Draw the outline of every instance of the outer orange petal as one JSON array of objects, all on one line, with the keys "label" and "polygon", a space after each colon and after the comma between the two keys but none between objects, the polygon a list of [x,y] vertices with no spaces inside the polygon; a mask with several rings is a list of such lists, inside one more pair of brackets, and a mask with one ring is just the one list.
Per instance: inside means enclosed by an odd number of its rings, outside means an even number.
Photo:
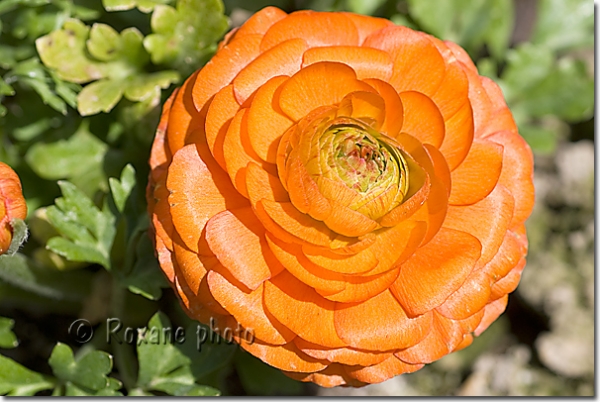
[{"label": "outer orange petal", "polygon": [[311,48],[321,46],[344,45],[357,46],[359,41],[358,32],[353,22],[341,13],[321,13],[307,10],[293,13],[273,25],[266,33],[261,44],[261,51],[265,51],[287,40],[295,38],[304,39]]},{"label": "outer orange petal", "polygon": [[382,18],[376,18],[353,13],[343,12],[341,13],[354,22],[359,34],[359,43],[362,44],[368,36],[373,34],[386,27],[395,25],[389,20]]},{"label": "outer orange petal", "polygon": [[481,200],[489,195],[498,182],[502,168],[503,150],[502,146],[492,142],[485,142],[476,140],[473,144],[469,153],[463,162],[451,173],[452,181],[452,189],[449,200],[450,205],[471,205]]},{"label": "outer orange petal", "polygon": [[196,129],[202,129],[203,122],[194,105],[191,98],[192,91],[199,73],[195,71],[185,82],[179,90],[176,95],[169,112],[167,131],[167,140],[170,151],[174,153],[186,144],[191,142],[186,141],[189,134]]},{"label": "outer orange petal", "polygon": [[253,14],[238,30],[234,39],[238,39],[248,35],[257,34],[264,35],[273,24],[287,17],[287,13],[276,7],[268,6]]},{"label": "outer orange petal", "polygon": [[324,295],[329,300],[345,303],[361,302],[367,300],[388,289],[396,280],[400,271],[400,267],[375,275],[366,276],[350,275],[345,275],[344,278],[346,285],[343,291],[330,295]]},{"label": "outer orange petal", "polygon": [[323,47],[316,47],[308,49],[304,54],[302,68],[318,62],[338,62],[343,63],[351,67],[355,71],[358,78],[361,79],[374,78],[388,81],[392,75],[393,67],[393,63],[389,54],[381,50],[366,47],[350,46],[327,46]]},{"label": "outer orange petal", "polygon": [[430,242],[418,249],[416,253],[403,264],[398,279],[391,288],[396,297],[409,316],[413,317],[427,312],[441,304],[464,283],[480,256],[481,246],[478,240],[470,234],[443,227]]},{"label": "outer orange petal", "polygon": [[221,305],[225,309],[232,314],[240,325],[249,330],[252,330],[256,338],[261,341],[273,345],[282,345],[288,343],[297,336],[291,331],[276,320],[265,311],[263,304],[263,293],[264,287],[262,284],[256,289],[247,293],[232,284],[216,271],[210,271],[207,277],[207,281],[211,292],[215,298]]},{"label": "outer orange petal", "polygon": [[475,204],[467,206],[449,206],[444,227],[469,233],[475,236],[481,243],[482,247],[480,264],[484,264],[491,260],[497,252],[503,240],[512,218],[514,207],[514,199],[508,190],[499,183],[489,196]]},{"label": "outer orange petal", "polygon": [[500,298],[509,293],[513,292],[517,287],[521,277],[521,274],[526,262],[524,258],[519,261],[519,262],[506,276],[496,282],[492,287],[491,291],[490,300],[495,300]]},{"label": "outer orange petal", "polygon": [[319,62],[311,65],[301,70],[293,76],[283,85],[279,100],[281,108],[292,120],[297,121],[301,119],[310,112],[318,107],[337,104],[349,93],[357,91],[375,92],[372,87],[356,79],[356,75],[353,69],[345,64],[332,62]]},{"label": "outer orange petal", "polygon": [[284,371],[303,373],[312,373],[322,370],[327,367],[327,362],[314,359],[299,350],[293,342],[280,346],[281,345],[274,346],[258,341],[251,343],[243,342],[239,345],[244,349],[268,364]]},{"label": "outer orange petal", "polygon": [[153,177],[157,174],[156,169],[161,165],[170,162],[172,155],[167,143],[165,140],[165,136],[168,125],[170,110],[180,88],[176,88],[165,102],[163,106],[161,115],[154,140],[152,146],[149,162],[151,169],[150,175],[155,182],[157,180]]},{"label": "outer orange petal", "polygon": [[233,81],[234,88],[234,92],[239,104],[243,104],[250,96],[253,93],[271,78],[282,75],[289,77],[301,69],[303,54],[307,47],[306,42],[301,39],[291,39],[281,43],[261,54],[244,68],[240,72]]},{"label": "outer orange petal", "polygon": [[484,308],[489,299],[491,291],[491,279],[486,273],[481,270],[474,270],[469,276],[461,287],[457,291],[450,295],[444,303],[436,308],[439,313],[449,318],[457,320],[466,319]]},{"label": "outer orange petal", "polygon": [[365,41],[363,46],[371,47],[383,50],[390,53],[394,61],[394,71],[390,82],[398,92],[411,91],[418,91],[428,95],[435,93],[444,78],[446,67],[442,56],[436,47],[426,34],[401,26],[390,26],[370,35]]},{"label": "outer orange petal", "polygon": [[225,158],[223,152],[223,145],[227,131],[233,118],[240,109],[240,104],[238,104],[233,92],[233,85],[228,85],[219,91],[214,97],[208,108],[205,125],[206,140],[213,156],[222,168],[226,169]]},{"label": "outer orange petal", "polygon": [[389,353],[368,352],[349,348],[326,348],[320,345],[311,343],[299,337],[294,339],[294,343],[305,353],[314,358],[322,360],[326,360],[333,363],[340,363],[346,365],[360,365],[365,366],[380,363],[389,357]]},{"label": "outer orange petal", "polygon": [[226,269],[238,280],[250,289],[255,290],[265,281],[275,276],[283,270],[283,266],[275,258],[268,248],[265,237],[265,230],[252,211],[250,207],[224,211],[211,218],[206,225],[206,239],[210,248]]},{"label": "outer orange petal", "polygon": [[493,81],[487,77],[481,76],[480,77],[482,85],[486,92],[491,103],[491,111],[493,118],[488,120],[485,125],[482,125],[477,132],[477,136],[484,138],[490,134],[500,131],[510,131],[517,132],[517,126],[511,112],[507,106],[502,92],[499,86]]},{"label": "outer orange petal", "polygon": [[279,106],[279,94],[281,90],[281,85],[289,78],[285,76],[278,76],[271,79],[259,88],[252,102],[248,115],[248,120],[247,125],[249,138],[253,148],[261,159],[270,163],[276,163],[277,148],[279,140],[285,131],[290,128],[293,123],[284,113]]},{"label": "outer orange petal", "polygon": [[288,193],[282,185],[278,177],[271,174],[260,167],[256,163],[252,162],[247,165],[246,172],[246,185],[253,208],[260,201],[264,199],[279,202],[288,202],[289,200]]},{"label": "outer orange petal", "polygon": [[366,385],[366,383],[361,382],[349,376],[344,369],[342,365],[333,363],[329,365],[323,370],[313,373],[296,373],[284,372],[284,374],[296,380],[305,382],[310,381],[315,383],[323,387],[332,387],[342,385],[347,385],[357,387]]},{"label": "outer orange petal", "polygon": [[445,135],[444,140],[439,149],[443,153],[448,164],[452,171],[464,160],[468,153],[474,137],[474,127],[473,112],[471,108],[471,103],[467,102],[451,117],[445,120]]},{"label": "outer orange petal", "polygon": [[474,331],[473,331],[476,336],[478,336],[482,333],[505,311],[508,300],[508,295],[506,295],[501,298],[487,305],[484,310],[484,315],[480,323]]},{"label": "outer orange petal", "polygon": [[416,365],[405,363],[392,355],[386,360],[378,364],[366,367],[344,367],[347,373],[358,380],[370,384],[379,383],[399,374],[415,372],[423,367],[423,364],[416,364]]},{"label": "outer orange petal", "polygon": [[502,164],[503,168],[498,182],[509,189],[515,200],[515,205],[513,217],[510,226],[512,230],[522,225],[529,216],[533,208],[535,193],[533,183],[533,158],[531,150],[529,146],[524,139],[514,132],[508,132],[504,131],[488,136],[486,139],[500,144],[504,146],[503,160]]},{"label": "outer orange petal", "polygon": [[400,92],[400,97],[403,107],[404,118],[401,131],[409,134],[418,139],[425,144],[430,144],[437,148],[439,148],[443,141],[445,136],[445,123],[441,113],[438,108],[432,100],[424,94],[414,91]]},{"label": "outer orange petal", "polygon": [[456,62],[451,62],[447,65],[446,74],[442,83],[439,88],[431,98],[436,104],[446,121],[453,116],[467,103],[469,103],[469,84],[467,76],[463,69],[462,65]]},{"label": "outer orange petal", "polygon": [[201,233],[209,219],[216,214],[229,208],[238,208],[248,205],[248,202],[236,192],[227,176],[212,158],[207,146],[189,144],[181,149],[173,156],[173,160],[169,168],[166,186],[170,192],[168,199],[174,226],[179,233],[187,247],[194,251],[198,251],[198,243],[201,237]]},{"label": "outer orange petal", "polygon": [[259,55],[259,46],[262,39],[262,35],[256,34],[249,34],[239,41],[233,41],[218,52],[215,55],[199,72],[192,92],[193,102],[197,110],[202,110],[205,106],[206,102],[225,86],[229,85],[241,70]]},{"label": "outer orange petal", "polygon": [[325,299],[313,289],[298,280],[288,272],[284,271],[276,277],[265,283],[264,292],[264,301],[266,309],[280,322],[304,339],[310,342],[327,347],[341,347],[348,346],[337,335],[334,325],[334,309],[335,303]]},{"label": "outer orange petal", "polygon": [[335,307],[335,328],[340,337],[352,347],[372,351],[386,351],[406,348],[418,343],[426,336],[430,329],[432,316],[430,312],[415,318],[409,318],[402,307],[388,290],[370,299],[360,303],[338,303]]}]

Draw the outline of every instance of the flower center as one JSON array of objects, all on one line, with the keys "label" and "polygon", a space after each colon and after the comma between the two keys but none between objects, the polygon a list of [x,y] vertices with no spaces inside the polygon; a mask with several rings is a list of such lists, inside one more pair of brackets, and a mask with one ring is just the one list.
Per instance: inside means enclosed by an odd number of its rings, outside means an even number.
[{"label": "flower center", "polygon": [[399,148],[393,144],[393,140],[383,135],[361,121],[350,118],[342,118],[332,122],[321,134],[318,141],[321,152],[321,166],[320,173],[314,176],[324,176],[342,183],[357,194],[348,207],[364,214],[372,219],[377,219],[384,215],[402,202],[408,190],[409,178],[408,164]]}]

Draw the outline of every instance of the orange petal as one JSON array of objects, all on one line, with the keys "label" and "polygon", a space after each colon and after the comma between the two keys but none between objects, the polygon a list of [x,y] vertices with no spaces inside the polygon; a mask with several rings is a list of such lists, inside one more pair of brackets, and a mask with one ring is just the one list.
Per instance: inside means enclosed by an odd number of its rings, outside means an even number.
[{"label": "orange petal", "polygon": [[352,303],[365,301],[375,296],[389,288],[395,281],[399,274],[400,267],[375,275],[368,276],[350,275],[345,275],[344,280],[346,284],[345,289],[335,294],[327,295],[323,295],[329,300],[345,303]]},{"label": "orange petal", "polygon": [[484,264],[490,261],[497,252],[503,240],[512,218],[514,207],[514,199],[508,190],[503,186],[498,184],[489,196],[475,204],[467,206],[449,206],[444,227],[469,233],[476,237],[481,243],[482,248],[480,264]]},{"label": "orange petal", "polygon": [[239,29],[236,34],[236,39],[240,38],[247,35],[257,34],[264,35],[273,24],[287,17],[287,13],[276,7],[268,6],[253,14]]},{"label": "orange petal", "polygon": [[433,164],[434,171],[434,175],[446,188],[449,196],[451,192],[451,173],[448,165],[443,155],[440,151],[429,144],[425,144],[424,148]]},{"label": "orange petal", "polygon": [[152,172],[151,171],[152,178],[154,175],[154,170],[161,165],[170,162],[172,155],[165,138],[171,108],[174,100],[180,88],[176,88],[165,102],[163,106],[160,119],[152,146],[149,162]]},{"label": "orange petal", "polygon": [[259,46],[262,39],[262,35],[256,34],[245,35],[244,40],[234,40],[216,53],[214,57],[199,71],[197,79],[193,88],[193,101],[197,110],[202,110],[208,100],[224,87],[230,84],[240,71],[259,55]]},{"label": "orange petal", "polygon": [[443,227],[430,242],[418,249],[418,251],[402,265],[399,277],[391,288],[397,299],[411,317],[423,314],[438,306],[463,284],[475,265],[480,256],[481,246],[478,240],[470,234]]},{"label": "orange petal", "polygon": [[265,229],[249,207],[239,209],[223,211],[210,219],[206,225],[206,239],[210,248],[226,269],[238,280],[252,290],[256,289],[266,280],[277,275],[283,268],[270,251],[265,239]]},{"label": "orange petal", "polygon": [[502,167],[502,171],[498,182],[508,188],[515,201],[515,205],[513,217],[510,226],[512,228],[517,228],[528,218],[533,208],[535,191],[533,185],[533,158],[531,150],[529,146],[523,138],[516,133],[504,131],[489,136],[485,139],[500,144],[504,147]]},{"label": "orange petal", "polygon": [[290,202],[279,203],[271,201],[265,199],[260,202],[268,216],[277,224],[287,232],[295,237],[316,245],[328,246],[333,238],[333,234],[324,223],[315,220],[309,216],[300,212]]},{"label": "orange petal", "polygon": [[258,341],[251,343],[243,342],[239,345],[244,349],[268,364],[281,370],[293,372],[311,373],[321,370],[328,366],[326,361],[320,361],[309,356],[299,350],[293,342],[280,346],[281,345],[274,346]]},{"label": "orange petal", "polygon": [[256,205],[257,202],[265,199],[278,202],[288,202],[289,200],[288,194],[277,177],[271,174],[260,167],[255,162],[251,162],[247,165],[246,172],[246,185],[252,205]]},{"label": "orange petal", "polygon": [[247,329],[251,329],[258,340],[273,345],[283,345],[294,339],[296,335],[287,328],[266,313],[263,304],[263,292],[264,288],[262,284],[256,289],[249,293],[244,292],[240,289],[233,285],[218,273],[214,271],[210,271],[207,276],[207,280],[210,291],[223,308],[230,312],[241,326]]},{"label": "orange petal", "polygon": [[518,264],[525,254],[526,250],[519,241],[517,236],[511,230],[507,231],[503,241],[498,251],[491,261],[486,264],[480,264],[480,269],[488,275],[493,282],[497,282],[504,277]]},{"label": "orange petal", "polygon": [[297,336],[294,340],[294,342],[302,351],[310,356],[320,360],[326,360],[333,363],[340,363],[346,365],[357,365],[366,366],[380,363],[389,357],[389,353],[377,353],[357,350],[349,348],[326,348],[320,345],[311,343]]},{"label": "orange petal", "polygon": [[341,292],[347,286],[343,275],[329,271],[317,266],[308,260],[302,253],[302,248],[298,245],[286,243],[267,233],[266,237],[270,248],[276,257],[284,266],[289,272],[302,282],[315,289],[320,295],[324,296]]},{"label": "orange petal", "polygon": [[487,305],[484,310],[484,314],[482,319],[480,323],[474,331],[474,335],[478,336],[482,333],[505,311],[508,300],[508,295],[505,296]]},{"label": "orange petal", "polygon": [[497,144],[492,142],[475,140],[467,156],[459,166],[451,173],[452,183],[452,189],[449,200],[450,205],[471,205],[481,200],[489,195],[498,182],[502,168],[503,150],[503,146]]},{"label": "orange petal", "polygon": [[469,70],[469,71],[477,73],[477,69],[475,65],[465,50],[457,44],[453,42],[449,41],[444,41],[443,43],[445,47],[447,47],[453,54],[456,59],[464,65],[465,69]]},{"label": "orange petal", "polygon": [[381,363],[366,367],[344,367],[347,373],[358,380],[369,384],[373,384],[382,382],[400,374],[415,372],[423,367],[422,363],[415,365],[406,363],[391,355],[389,358]]},{"label": "orange petal", "polygon": [[292,39],[281,43],[261,54],[244,68],[240,72],[233,81],[234,92],[239,104],[243,104],[250,96],[253,93],[266,82],[273,77],[282,75],[286,76],[290,76],[300,70],[302,63],[302,55],[307,47],[306,43],[301,39]]},{"label": "orange petal", "polygon": [[356,79],[356,75],[353,69],[345,64],[332,62],[320,62],[302,69],[283,84],[279,102],[282,110],[294,121],[299,120],[318,107],[337,104],[349,93],[356,91],[375,92],[370,86]]},{"label": "orange petal", "polygon": [[324,196],[313,179],[308,173],[305,167],[296,152],[292,151],[287,165],[287,179],[285,184],[289,192],[289,197],[294,206],[301,212],[309,215],[315,219],[322,221],[329,217],[332,212],[332,207],[330,202]]},{"label": "orange petal", "polygon": [[353,22],[345,16],[339,13],[321,13],[308,10],[293,13],[272,25],[270,29],[266,32],[261,44],[261,51],[263,52],[287,40],[297,38],[304,39],[310,48],[322,46],[341,45],[357,46],[359,41],[358,32]]},{"label": "orange petal", "polygon": [[367,384],[350,377],[346,372],[341,364],[331,364],[325,369],[315,373],[297,373],[283,372],[285,375],[298,381],[308,382],[309,381],[314,383],[323,387],[333,387],[341,385],[359,387],[366,385]]},{"label": "orange petal", "polygon": [[330,215],[323,222],[333,231],[344,236],[351,237],[357,237],[362,236],[375,230],[380,228],[379,224],[361,213],[344,206],[333,201],[331,201],[332,207]]},{"label": "orange petal", "polygon": [[368,36],[386,27],[394,25],[390,20],[382,18],[377,18],[353,13],[345,12],[341,13],[352,20],[358,31],[359,35],[359,43],[362,44]]},{"label": "orange petal", "polygon": [[455,62],[447,63],[446,74],[439,88],[431,98],[435,103],[445,120],[449,119],[457,113],[469,100],[468,96],[469,92],[469,83],[466,74],[460,64]]},{"label": "orange petal", "polygon": [[377,93],[367,92],[354,92],[345,96],[341,102],[338,111],[338,116],[351,117],[360,120],[374,128],[375,130],[379,130],[382,125],[386,115],[385,110],[385,105],[384,101]]},{"label": "orange petal", "polygon": [[159,181],[150,188],[150,183],[149,183],[150,198],[148,202],[150,207],[151,203],[154,203],[149,211],[151,211],[152,226],[157,236],[161,238],[165,245],[170,250],[172,250],[172,243],[171,239],[174,229],[173,221],[171,215],[170,207],[168,199],[169,195],[169,191],[166,186],[166,172],[163,168],[163,173]]},{"label": "orange petal", "polygon": [[284,271],[276,277],[265,283],[264,292],[264,303],[266,308],[277,320],[307,341],[327,347],[343,347],[347,345],[337,335],[334,325],[334,309],[335,303],[327,300],[316,293],[316,291],[298,280],[288,272]]},{"label": "orange petal", "polygon": [[526,265],[526,261],[523,257],[516,266],[504,277],[492,285],[491,291],[490,300],[495,300],[500,298],[509,293],[513,292],[518,285],[520,280],[522,271]]},{"label": "orange petal", "polygon": [[259,88],[255,95],[248,113],[248,133],[251,145],[261,159],[270,163],[276,163],[277,148],[279,143],[279,139],[283,134],[293,123],[284,113],[279,106],[278,98],[281,86],[289,77],[280,76],[272,78]]},{"label": "orange petal", "polygon": [[223,146],[223,153],[226,165],[226,169],[234,186],[241,195],[248,197],[246,185],[246,166],[251,162],[256,162],[260,163],[260,159],[253,150],[248,137],[247,124],[248,109],[241,109],[235,116],[231,122],[224,139]]},{"label": "orange petal", "polygon": [[438,312],[448,318],[457,320],[466,319],[484,308],[488,301],[490,296],[491,279],[486,273],[481,270],[473,271],[469,276],[461,287],[457,291],[450,295],[444,303],[436,308]]},{"label": "orange petal", "polygon": [[201,129],[204,122],[201,119],[198,112],[195,107],[191,97],[199,72],[197,71],[188,78],[177,93],[171,107],[169,114],[169,123],[167,129],[167,139],[170,152],[174,153],[183,147],[186,143],[186,137],[193,131],[197,129]]},{"label": "orange petal", "polygon": [[215,96],[209,106],[207,113],[205,125],[206,140],[213,156],[222,168],[226,170],[225,158],[223,152],[223,143],[231,121],[236,114],[240,110],[240,106],[236,100],[233,91],[233,85],[228,85],[219,91]]},{"label": "orange petal", "polygon": [[363,46],[376,48],[389,52],[394,61],[394,71],[392,77],[389,81],[398,92],[411,91],[417,91],[427,95],[432,95],[438,88],[444,78],[446,68],[444,60],[437,48],[427,35],[402,26],[390,26],[373,34],[366,39]]},{"label": "orange petal", "polygon": [[383,124],[379,130],[382,133],[392,137],[396,137],[403,125],[403,118],[404,114],[403,110],[403,106],[399,96],[395,89],[388,83],[377,79],[376,79],[367,79],[363,81],[375,89],[384,100],[385,104],[385,109],[386,115]]},{"label": "orange petal", "polygon": [[423,339],[430,329],[432,314],[428,313],[413,319],[407,317],[406,313],[389,291],[385,291],[374,297],[361,303],[338,303],[335,307],[335,328],[341,339],[348,343],[352,347],[375,351],[384,351],[400,349],[410,347]]},{"label": "orange petal", "polygon": [[346,274],[359,274],[368,272],[374,269],[378,264],[378,260],[375,253],[368,248],[358,253],[351,255],[342,255],[336,254],[328,250],[316,250],[305,248],[304,253],[308,260],[328,271]]},{"label": "orange petal", "polygon": [[226,174],[213,159],[207,146],[190,144],[179,150],[174,156],[168,172],[167,185],[170,194],[168,198],[174,225],[187,247],[194,251],[198,251],[198,243],[203,229],[210,218],[220,212],[230,208],[238,208],[248,205],[247,201],[236,192]]},{"label": "orange petal", "polygon": [[392,75],[393,65],[392,61],[388,53],[377,49],[364,47],[352,46],[328,46],[324,47],[316,47],[309,49],[304,53],[303,60],[303,68],[309,65],[319,62],[338,62],[343,63],[351,67],[355,72],[359,79],[373,78],[388,81]]},{"label": "orange petal", "polygon": [[493,81],[487,77],[482,76],[480,77],[482,86],[485,90],[491,103],[490,106],[493,118],[489,119],[484,125],[480,126],[476,132],[476,136],[479,137],[484,138],[493,133],[500,131],[508,131],[517,132],[517,126],[511,112],[507,106],[503,93],[499,86]]},{"label": "orange petal", "polygon": [[440,111],[432,100],[421,93],[413,91],[399,93],[403,108],[404,117],[401,131],[409,134],[418,139],[425,144],[430,144],[437,148],[442,144],[445,134],[445,123]]},{"label": "orange petal", "polygon": [[468,153],[474,138],[473,113],[472,114],[471,103],[466,102],[451,118],[445,120],[445,135],[444,140],[439,149],[444,155],[449,166],[450,170],[454,170],[464,160]]}]

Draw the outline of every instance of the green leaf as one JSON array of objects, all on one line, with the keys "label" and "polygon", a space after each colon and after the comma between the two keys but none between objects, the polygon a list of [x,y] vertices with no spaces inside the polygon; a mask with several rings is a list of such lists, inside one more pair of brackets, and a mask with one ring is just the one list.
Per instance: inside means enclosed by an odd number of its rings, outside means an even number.
[{"label": "green leaf", "polygon": [[125,204],[133,189],[136,183],[135,173],[135,169],[129,163],[122,171],[120,180],[113,178],[109,178],[109,183],[111,191],[112,196],[115,203],[119,212],[124,212]]},{"label": "green leaf", "polygon": [[168,4],[172,2],[172,0],[102,0],[104,8],[108,11],[119,11],[128,10],[137,7],[141,12],[147,13],[151,12],[157,5],[164,4]]},{"label": "green leaf", "polygon": [[118,32],[108,25],[96,23],[92,26],[89,37],[86,43],[88,51],[90,52],[92,56],[101,61],[109,61],[115,59],[119,54],[121,46],[121,41]]},{"label": "green leaf", "polygon": [[115,220],[114,216],[106,209],[102,211],[95,206],[89,198],[69,182],[59,181],[63,197],[56,200],[56,206],[52,206],[47,209],[48,219],[63,237],[55,237],[48,242],[47,248],[71,261],[99,263],[109,270],[111,266],[110,252],[115,234],[114,224]]},{"label": "green leaf", "polygon": [[104,79],[90,84],[84,87],[82,91],[77,95],[78,109],[79,113],[83,116],[86,116],[96,114],[100,112],[108,112],[114,108],[121,98],[123,94],[123,83],[116,80]]},{"label": "green leaf", "polygon": [[561,51],[577,49],[585,47],[593,48],[594,42],[594,4],[586,0],[540,0],[538,3],[538,13],[531,41],[535,44],[543,46],[554,51]]},{"label": "green leaf", "polygon": [[12,360],[0,354],[0,395],[17,396],[32,396],[41,390],[50,389],[54,387],[53,383],[47,380],[40,374],[32,371],[24,367]]},{"label": "green leaf", "polygon": [[38,266],[30,259],[21,254],[17,254],[13,256],[4,255],[0,256],[0,278],[1,280],[14,286],[49,298],[61,300],[80,301],[89,293],[91,281],[91,273],[85,271],[61,272],[45,269]]},{"label": "green leaf", "polygon": [[171,84],[179,81],[180,77],[176,71],[168,70],[150,74],[146,74],[138,77],[134,77],[129,81],[124,94],[126,98],[132,101],[144,101],[154,96],[156,87],[164,89],[168,88]]},{"label": "green leaf", "polygon": [[51,0],[3,0],[0,4],[0,14],[8,12],[14,9],[19,6],[25,6],[34,7],[49,4]]},{"label": "green leaf", "polygon": [[110,390],[113,385],[107,376],[112,370],[112,357],[106,352],[92,350],[75,359],[72,351],[70,347],[62,343],[58,343],[53,350],[48,362],[52,369],[54,375],[64,381],[69,381],[78,386],[95,391],[103,390],[108,388]]},{"label": "green leaf", "polygon": [[227,18],[223,15],[224,9],[223,3],[219,0],[179,0],[175,8],[165,5],[157,5],[152,13],[151,25],[154,33],[144,38],[144,45],[151,57],[154,64],[166,64],[175,68],[185,77],[200,66],[214,48],[216,41],[221,38],[228,28]]},{"label": "green leaf", "polygon": [[152,242],[145,231],[139,237],[135,250],[136,254],[136,261],[131,272],[124,274],[120,279],[120,283],[128,288],[132,292],[152,300],[159,300],[162,294],[162,288],[168,288],[169,284],[159,266],[155,256]]},{"label": "green leaf", "polygon": [[13,348],[17,346],[19,342],[18,341],[15,334],[11,331],[14,325],[14,320],[4,317],[0,317],[0,348]]},{"label": "green leaf", "polygon": [[83,120],[78,130],[67,140],[63,140],[51,143],[38,142],[31,146],[26,154],[25,159],[29,165],[38,176],[48,180],[68,179],[80,186],[89,194],[93,194],[98,188],[102,188],[106,182],[103,165],[105,156],[108,150],[108,146],[88,131],[88,121]]},{"label": "green leaf", "polygon": [[245,351],[241,350],[236,354],[235,361],[235,366],[243,386],[247,393],[251,395],[300,395],[303,390],[302,383],[285,376],[280,370],[268,365]]},{"label": "green leaf", "polygon": [[365,15],[371,15],[381,6],[385,3],[385,0],[346,0],[349,11]]}]

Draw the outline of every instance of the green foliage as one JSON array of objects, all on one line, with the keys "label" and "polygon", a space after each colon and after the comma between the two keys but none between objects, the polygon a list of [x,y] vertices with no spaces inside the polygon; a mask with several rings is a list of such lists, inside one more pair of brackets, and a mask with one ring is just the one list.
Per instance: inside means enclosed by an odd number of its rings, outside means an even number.
[{"label": "green foliage", "polygon": [[300,395],[303,390],[301,383],[286,376],[280,371],[266,364],[250,354],[240,350],[236,355],[235,360],[235,364],[238,374],[245,389],[250,395]]},{"label": "green foliage", "polygon": [[13,348],[19,344],[15,335],[12,331],[14,324],[14,320],[4,317],[0,317],[0,348]]},{"label": "green foliage", "polygon": [[32,371],[20,365],[13,360],[1,355],[0,356],[0,395],[17,396],[33,396],[39,391],[53,388],[54,384],[46,379],[40,374]]}]

